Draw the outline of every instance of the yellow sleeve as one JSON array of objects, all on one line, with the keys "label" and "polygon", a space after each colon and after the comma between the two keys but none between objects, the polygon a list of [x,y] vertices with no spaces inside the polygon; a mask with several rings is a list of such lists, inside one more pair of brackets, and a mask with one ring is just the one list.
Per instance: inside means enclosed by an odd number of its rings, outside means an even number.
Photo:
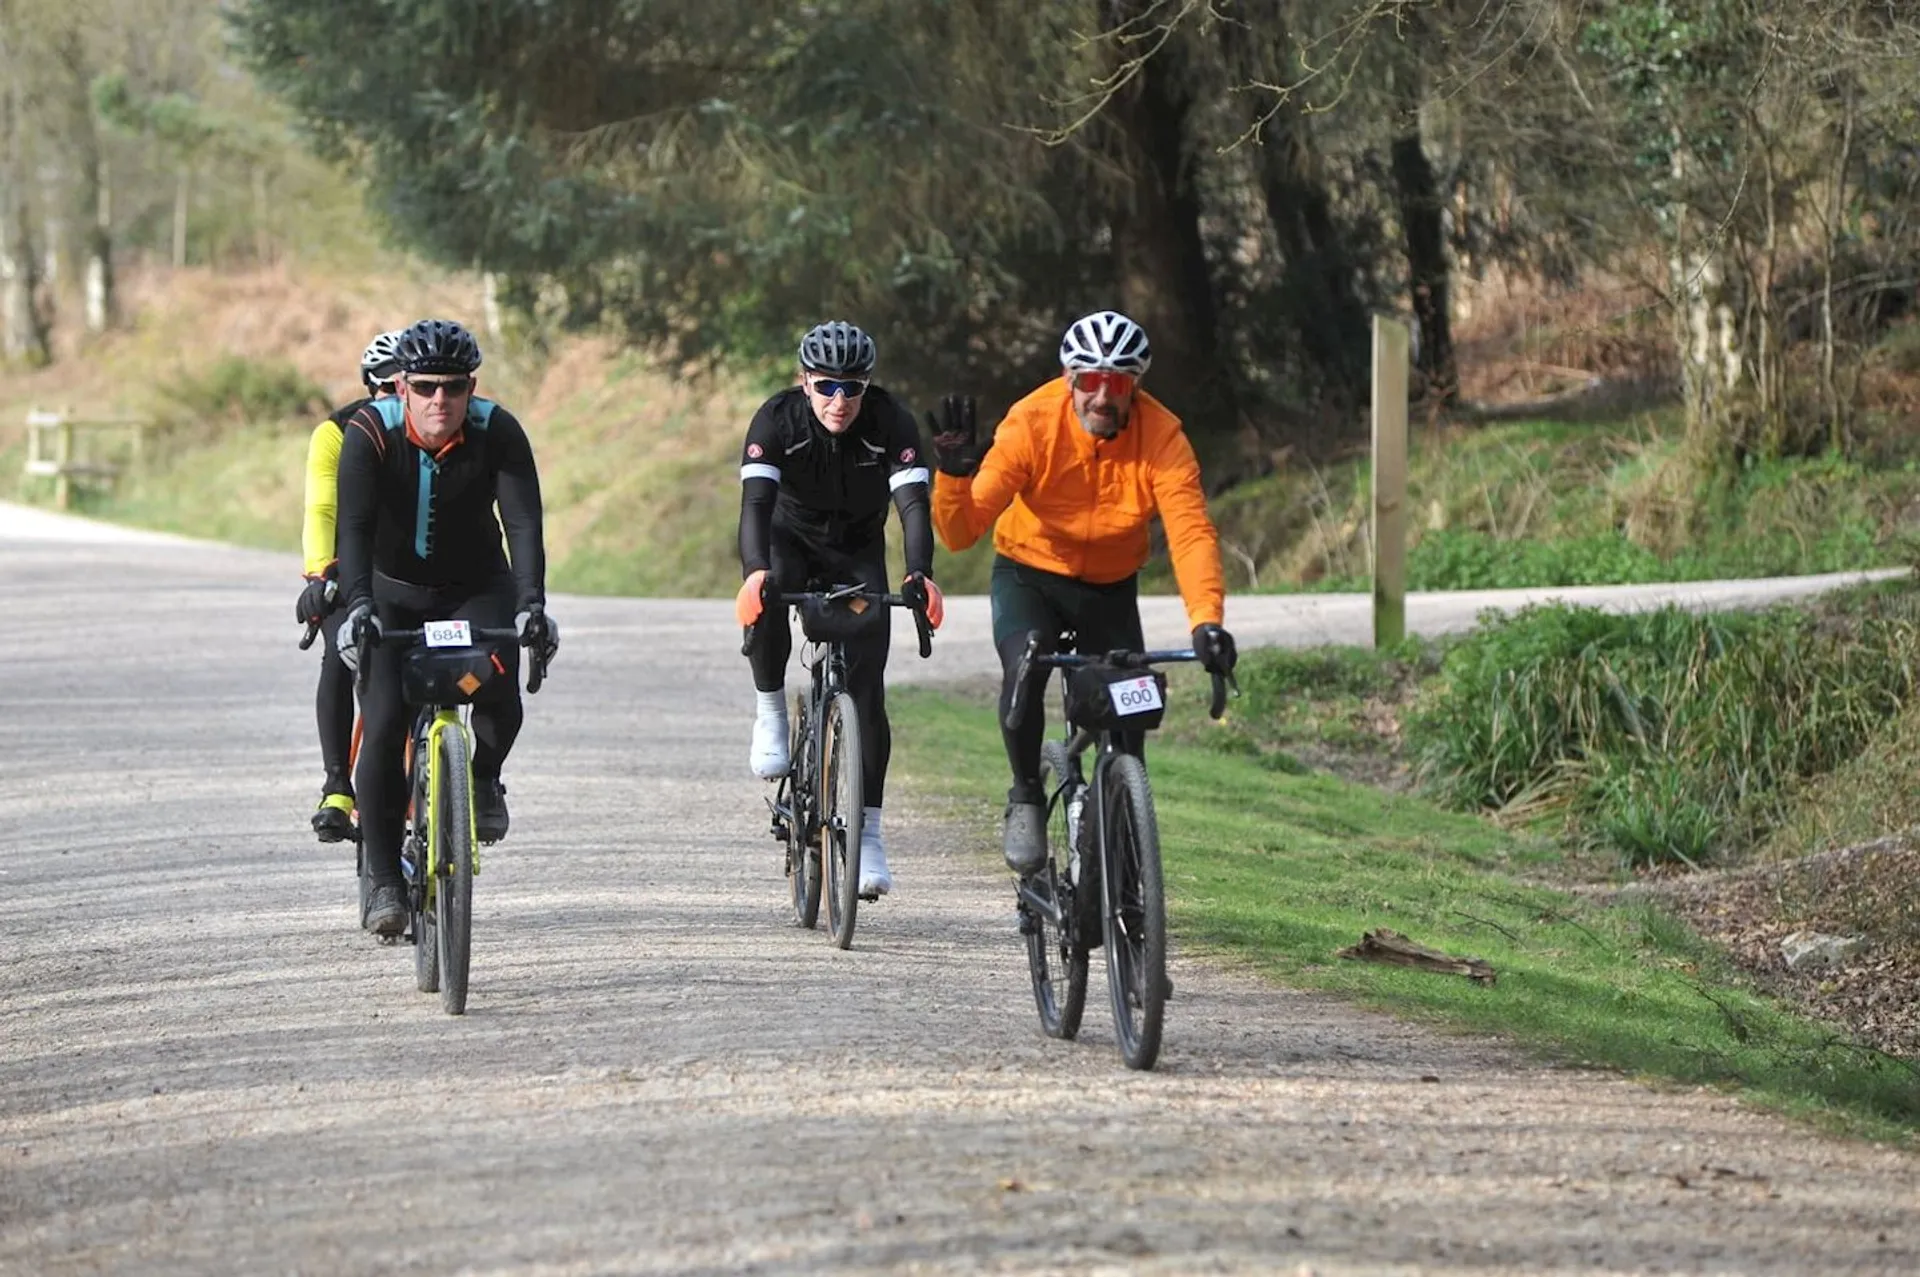
[{"label": "yellow sleeve", "polygon": [[339,462],[344,435],[343,428],[328,418],[316,426],[310,439],[306,465],[302,542],[305,574],[311,577],[320,576],[336,559],[337,483]]}]

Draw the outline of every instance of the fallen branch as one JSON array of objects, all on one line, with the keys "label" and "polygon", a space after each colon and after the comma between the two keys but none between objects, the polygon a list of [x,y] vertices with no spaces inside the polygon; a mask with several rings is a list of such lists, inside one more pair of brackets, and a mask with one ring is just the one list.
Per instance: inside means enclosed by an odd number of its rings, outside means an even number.
[{"label": "fallen branch", "polygon": [[1360,943],[1338,951],[1339,957],[1404,966],[1441,973],[1463,975],[1477,983],[1492,985],[1496,979],[1495,971],[1484,959],[1457,957],[1416,944],[1397,932],[1383,928],[1364,933]]}]

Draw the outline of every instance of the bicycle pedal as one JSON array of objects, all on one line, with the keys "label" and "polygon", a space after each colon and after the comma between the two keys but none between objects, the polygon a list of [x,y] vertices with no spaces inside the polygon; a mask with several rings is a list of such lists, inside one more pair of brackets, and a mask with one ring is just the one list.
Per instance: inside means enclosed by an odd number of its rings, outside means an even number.
[{"label": "bicycle pedal", "polygon": [[858,898],[862,901],[870,903],[877,902],[880,898],[881,893],[877,892],[863,892],[858,893]]}]

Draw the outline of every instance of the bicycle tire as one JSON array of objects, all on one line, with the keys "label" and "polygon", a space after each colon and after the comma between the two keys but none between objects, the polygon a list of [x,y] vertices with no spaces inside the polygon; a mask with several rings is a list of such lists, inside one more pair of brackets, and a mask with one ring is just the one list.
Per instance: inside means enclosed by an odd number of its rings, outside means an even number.
[{"label": "bicycle tire", "polygon": [[426,853],[425,835],[428,806],[428,770],[417,761],[424,758],[424,735],[416,734],[410,747],[412,797],[408,823],[403,843],[412,859],[412,870],[408,873],[403,862],[409,905],[417,991],[437,994],[441,987],[441,970],[439,950],[433,924],[432,883],[425,875]]},{"label": "bicycle tire", "polygon": [[475,847],[471,764],[464,730],[451,723],[440,731],[440,807],[435,825],[438,843],[434,887],[434,921],[441,972],[442,1009],[452,1016],[465,1014],[470,970],[471,906]]},{"label": "bicycle tire", "polygon": [[857,915],[864,794],[860,729],[856,708],[849,693],[834,694],[824,713],[820,755],[820,845],[833,943],[842,950],[850,947]]},{"label": "bicycle tire", "polygon": [[1107,758],[1104,786],[1108,805],[1103,866],[1103,911],[1108,979],[1116,1036],[1124,1063],[1134,1070],[1152,1069],[1161,1046],[1167,988],[1164,889],[1156,816],[1145,766],[1137,757],[1122,754]]},{"label": "bicycle tire", "polygon": [[1085,1005],[1089,960],[1088,945],[1076,926],[1073,885],[1068,878],[1067,802],[1086,787],[1062,743],[1050,740],[1042,749],[1041,783],[1048,796],[1047,838],[1051,855],[1040,875],[1060,917],[1050,917],[1023,901],[1023,927],[1036,1007],[1043,1030],[1051,1037],[1072,1041],[1079,1031]]},{"label": "bicycle tire", "polygon": [[790,771],[783,783],[790,815],[786,840],[787,870],[796,925],[805,929],[816,928],[821,900],[821,863],[816,844],[808,834],[816,801],[810,780],[813,733],[807,710],[808,695],[801,693],[795,695],[793,712],[790,718]]}]

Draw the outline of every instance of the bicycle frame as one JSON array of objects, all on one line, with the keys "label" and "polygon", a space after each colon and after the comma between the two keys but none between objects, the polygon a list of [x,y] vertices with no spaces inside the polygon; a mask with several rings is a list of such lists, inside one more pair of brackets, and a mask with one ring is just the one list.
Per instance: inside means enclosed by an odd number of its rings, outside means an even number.
[{"label": "bicycle frame", "polygon": [[[820,899],[839,862],[848,894],[829,896],[835,943],[844,948],[850,944],[856,907],[861,811],[840,811],[837,796],[816,792],[824,780],[823,724],[835,700],[847,694],[847,639],[805,640],[801,660],[810,670],[809,688],[804,695],[794,732],[788,770],[768,801],[771,836],[787,845],[786,868],[797,924],[811,929],[817,922]],[[908,608],[914,614],[921,657],[930,655],[932,629],[924,614],[925,597],[917,591],[888,595],[856,584],[795,593],[765,593],[763,619],[775,615],[785,625],[787,607],[860,599],[886,607]],[[860,768],[859,723],[850,709],[843,709],[837,721],[849,719],[828,744],[828,754],[840,753],[844,735],[855,743],[847,747],[841,765]],[[750,626],[743,635],[742,654],[750,654],[755,630]],[[861,795],[860,774],[852,776],[851,794]],[[848,799],[856,809],[864,798]],[[840,860],[834,860],[836,846],[842,849]]]}]

